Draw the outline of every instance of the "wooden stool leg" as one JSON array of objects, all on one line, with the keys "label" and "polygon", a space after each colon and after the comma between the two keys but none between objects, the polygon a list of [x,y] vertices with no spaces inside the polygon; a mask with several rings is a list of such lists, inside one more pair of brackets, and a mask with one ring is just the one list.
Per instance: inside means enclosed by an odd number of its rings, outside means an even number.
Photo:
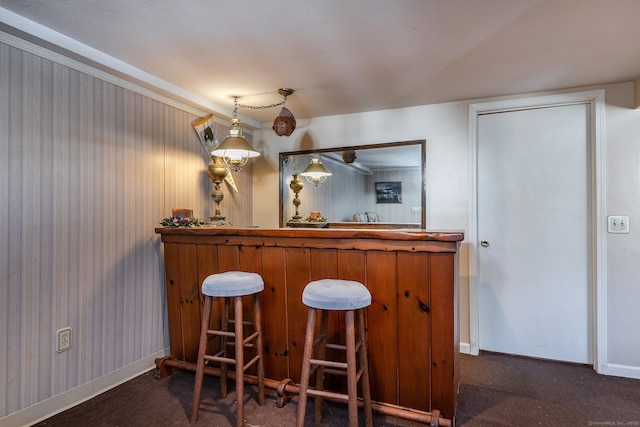
[{"label": "wooden stool leg", "polygon": [[[322,360],[326,360],[326,353],[327,335],[329,312],[328,310],[320,310],[320,330],[319,341],[316,348],[316,358]],[[316,379],[315,388],[318,390],[324,390],[324,370],[326,368],[322,365],[318,365],[316,369]],[[320,423],[322,419],[322,408],[323,400],[322,396],[315,396],[315,416],[314,416],[316,424]]]},{"label": "wooden stool leg", "polygon": [[263,361],[264,359],[262,321],[262,315],[259,294],[255,293],[254,296],[254,313],[256,330],[258,334],[256,343],[257,347],[258,361],[257,371],[258,377],[258,402],[261,406],[266,404],[265,394],[264,373],[264,365]]},{"label": "wooden stool leg", "polygon": [[360,365],[363,371],[361,380],[364,408],[365,423],[366,427],[373,427],[373,421],[371,399],[369,374],[368,365],[368,351],[367,347],[368,345],[365,327],[364,314],[364,309],[359,309],[356,314],[357,316],[357,323],[359,339],[361,343],[359,354],[360,356]]},{"label": "wooden stool leg", "polygon": [[237,427],[242,427],[244,424],[244,347],[243,342],[244,338],[243,333],[243,313],[242,296],[234,297],[235,307],[235,356],[236,376],[235,380],[236,386],[236,399],[237,403],[236,414],[236,423]]},{"label": "wooden stool leg", "polygon": [[209,327],[209,321],[211,310],[212,298],[208,296],[205,299],[205,303],[201,325],[201,329],[197,362],[195,383],[190,422],[193,423],[197,421],[204,374],[204,355],[205,357],[208,338],[207,331]]},{"label": "wooden stool leg", "polygon": [[314,334],[316,315],[316,308],[309,308],[308,313],[308,318],[306,327],[304,348],[300,386],[299,391],[296,427],[304,427],[304,422],[306,410],[307,396],[307,389],[309,384],[310,368],[310,364],[313,348]]},{"label": "wooden stool leg", "polygon": [[348,400],[349,427],[358,427],[357,384],[357,375],[355,341],[355,327],[354,310],[348,310],[345,312],[346,336],[347,376]]},{"label": "wooden stool leg", "polygon": [[[220,394],[222,398],[226,398],[228,393],[227,368],[227,363],[221,361],[220,366]],[[222,309],[221,330],[226,331],[228,330],[229,318],[229,302],[230,298],[226,297],[223,297]],[[223,352],[222,354],[226,359],[227,355],[227,336],[221,336],[220,342],[221,346],[220,350]]]}]

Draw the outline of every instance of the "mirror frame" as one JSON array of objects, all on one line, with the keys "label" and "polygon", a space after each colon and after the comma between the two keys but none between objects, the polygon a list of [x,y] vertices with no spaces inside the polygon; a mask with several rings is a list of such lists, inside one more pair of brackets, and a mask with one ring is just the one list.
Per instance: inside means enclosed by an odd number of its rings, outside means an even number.
[{"label": "mirror frame", "polygon": [[322,148],[311,150],[306,150],[282,152],[279,153],[279,228],[286,228],[286,223],[284,217],[283,200],[284,202],[284,191],[289,191],[289,187],[283,185],[283,162],[285,157],[294,155],[309,154],[315,153],[319,154],[331,152],[336,152],[352,150],[359,150],[394,147],[395,146],[419,145],[421,149],[421,230],[426,228],[426,139],[414,140],[362,145],[338,147],[326,148]]}]

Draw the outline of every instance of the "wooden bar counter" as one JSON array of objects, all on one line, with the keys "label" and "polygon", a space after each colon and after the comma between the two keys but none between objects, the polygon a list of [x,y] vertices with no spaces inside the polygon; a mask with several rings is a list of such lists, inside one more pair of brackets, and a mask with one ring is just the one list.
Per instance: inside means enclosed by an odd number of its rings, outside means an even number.
[{"label": "wooden bar counter", "polygon": [[[200,319],[203,303],[200,287],[204,278],[210,274],[232,270],[255,272],[263,277],[265,284],[261,297],[264,321],[265,367],[266,377],[278,381],[288,378],[299,384],[307,310],[301,300],[302,291],[309,281],[324,278],[355,280],[365,284],[372,294],[372,305],[366,310],[372,399],[377,402],[428,413],[438,410],[441,416],[454,422],[459,378],[458,249],[463,237],[462,232],[432,232],[427,230],[335,229],[273,229],[218,227],[156,228],[164,244],[170,348],[172,359],[194,365],[197,359]],[[340,326],[336,312],[330,323],[334,331]]]}]

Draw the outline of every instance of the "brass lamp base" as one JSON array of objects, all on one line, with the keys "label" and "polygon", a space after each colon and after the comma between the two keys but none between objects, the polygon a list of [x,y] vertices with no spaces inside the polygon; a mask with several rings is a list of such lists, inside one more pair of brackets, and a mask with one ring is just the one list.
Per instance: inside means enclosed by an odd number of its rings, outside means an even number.
[{"label": "brass lamp base", "polygon": [[210,221],[207,222],[207,225],[214,226],[214,227],[221,226],[229,226],[232,224],[227,221],[225,217],[219,217],[213,216],[215,217],[210,217]]},{"label": "brass lamp base", "polygon": [[299,216],[295,216],[286,223],[287,226],[291,226],[292,224],[296,224],[302,222],[302,217],[298,215]]}]

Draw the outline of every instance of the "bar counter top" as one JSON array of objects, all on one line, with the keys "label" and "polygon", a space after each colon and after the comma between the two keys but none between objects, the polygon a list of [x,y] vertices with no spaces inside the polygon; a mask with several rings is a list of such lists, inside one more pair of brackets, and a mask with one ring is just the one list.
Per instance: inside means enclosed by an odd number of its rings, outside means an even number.
[{"label": "bar counter top", "polygon": [[351,239],[355,238],[368,239],[425,241],[440,241],[457,242],[463,240],[464,234],[460,231],[442,231],[419,229],[381,229],[373,228],[369,229],[357,228],[269,228],[220,226],[203,226],[199,227],[159,227],[155,229],[156,233],[164,235],[209,236],[218,236],[223,235],[236,236],[283,237],[325,239]]}]

